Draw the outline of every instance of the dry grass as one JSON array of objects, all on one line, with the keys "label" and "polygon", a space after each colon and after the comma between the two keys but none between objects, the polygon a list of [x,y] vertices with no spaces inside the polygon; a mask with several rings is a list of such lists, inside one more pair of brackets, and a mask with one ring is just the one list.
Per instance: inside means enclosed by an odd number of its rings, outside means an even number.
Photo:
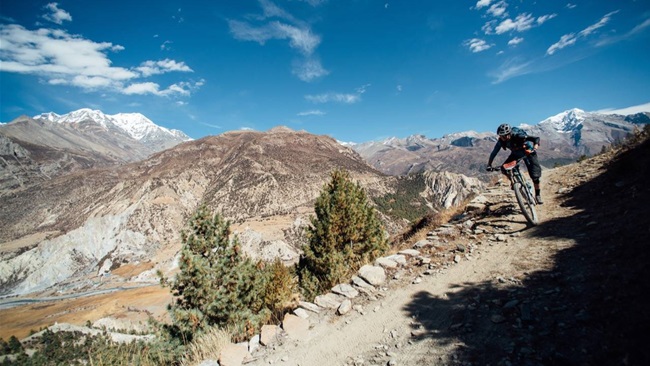
[{"label": "dry grass", "polygon": [[462,213],[467,205],[473,197],[469,197],[458,206],[453,207],[428,215],[412,226],[406,231],[393,237],[390,241],[393,248],[397,251],[408,248],[412,248],[414,244],[421,240],[426,239],[428,232],[444,224],[448,223],[456,216]]},{"label": "dry grass", "polygon": [[200,364],[203,361],[208,359],[217,360],[219,359],[220,354],[224,347],[230,343],[231,335],[229,331],[214,327],[193,340],[186,348],[186,353],[181,363],[182,366],[191,366]]},{"label": "dry grass", "polygon": [[152,269],[154,266],[154,262],[148,262],[136,264],[131,264],[131,263],[123,265],[111,271],[111,274],[114,275],[120,276],[124,278],[130,278],[139,274],[145,271]]},{"label": "dry grass", "polygon": [[7,339],[12,335],[20,339],[28,336],[31,330],[38,330],[52,325],[56,323],[69,323],[77,325],[83,325],[88,321],[93,322],[106,316],[129,318],[147,316],[151,315],[159,320],[167,316],[166,306],[171,300],[170,290],[155,286],[147,287],[127,290],[101,295],[24,305],[0,310],[0,338]]}]

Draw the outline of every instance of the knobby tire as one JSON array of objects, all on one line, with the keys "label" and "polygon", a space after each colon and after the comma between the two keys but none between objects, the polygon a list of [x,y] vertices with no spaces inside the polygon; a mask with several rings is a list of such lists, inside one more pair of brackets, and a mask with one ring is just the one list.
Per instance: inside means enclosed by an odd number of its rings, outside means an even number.
[{"label": "knobby tire", "polygon": [[526,186],[518,182],[514,183],[514,192],[518,203],[526,219],[530,224],[534,225],[538,225],[538,219],[537,214],[535,208],[535,202],[531,201],[532,197],[530,195]]}]

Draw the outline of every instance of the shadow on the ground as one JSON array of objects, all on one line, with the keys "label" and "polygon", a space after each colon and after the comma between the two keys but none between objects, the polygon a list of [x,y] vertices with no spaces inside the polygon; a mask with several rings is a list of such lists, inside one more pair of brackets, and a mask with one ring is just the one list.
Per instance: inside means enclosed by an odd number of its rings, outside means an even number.
[{"label": "shadow on the ground", "polygon": [[548,239],[573,239],[577,245],[557,252],[553,269],[532,273],[523,273],[520,279],[502,279],[484,283],[463,284],[449,292],[445,298],[434,298],[427,292],[418,292],[404,310],[415,319],[413,328],[424,328],[419,337],[441,345],[453,343],[461,345],[451,363],[482,365],[650,365],[650,303],[647,299],[650,295],[650,217],[649,206],[650,181],[650,139],[641,145],[621,154],[609,164],[601,174],[565,195],[563,205],[574,208],[578,213],[573,216],[548,220],[532,230],[533,236]]}]

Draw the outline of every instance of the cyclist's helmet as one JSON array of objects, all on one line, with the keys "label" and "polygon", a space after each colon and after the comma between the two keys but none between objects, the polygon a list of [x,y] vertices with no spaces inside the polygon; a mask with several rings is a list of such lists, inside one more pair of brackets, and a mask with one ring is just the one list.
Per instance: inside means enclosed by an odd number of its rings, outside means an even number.
[{"label": "cyclist's helmet", "polygon": [[511,126],[508,124],[502,124],[498,127],[497,132],[497,134],[500,136],[504,136],[510,134],[512,130]]}]

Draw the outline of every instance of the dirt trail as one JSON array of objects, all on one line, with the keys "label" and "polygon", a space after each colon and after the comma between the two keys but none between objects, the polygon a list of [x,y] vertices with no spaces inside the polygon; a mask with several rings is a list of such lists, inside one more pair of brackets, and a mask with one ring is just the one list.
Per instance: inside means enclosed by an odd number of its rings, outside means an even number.
[{"label": "dirt trail", "polygon": [[[363,305],[363,313],[353,311],[343,316],[336,316],[330,311],[327,315],[311,316],[312,327],[307,338],[299,340],[286,339],[283,344],[264,351],[251,365],[281,364],[286,365],[485,365],[605,364],[643,364],[648,358],[647,350],[630,350],[629,346],[648,322],[648,309],[634,297],[637,289],[618,282],[603,282],[603,252],[613,244],[603,237],[613,239],[607,225],[602,225],[607,216],[594,213],[598,205],[591,208],[581,205],[583,187],[575,188],[601,175],[601,167],[612,156],[604,156],[581,164],[544,171],[543,186],[544,205],[539,206],[541,222],[537,228],[527,227],[508,185],[498,185],[486,193],[488,212],[472,218],[470,224],[461,219],[455,227],[471,227],[458,235],[442,236],[443,248],[433,259],[441,262],[430,275],[422,275],[427,266],[400,270],[399,279],[391,279],[377,299],[355,299],[353,303]],[[623,308],[636,302],[637,320],[622,316],[612,321],[600,320],[615,305]],[[629,278],[648,272],[641,266],[630,266]],[[621,296],[625,304],[614,302]],[[582,249],[587,244],[593,248]]]}]

